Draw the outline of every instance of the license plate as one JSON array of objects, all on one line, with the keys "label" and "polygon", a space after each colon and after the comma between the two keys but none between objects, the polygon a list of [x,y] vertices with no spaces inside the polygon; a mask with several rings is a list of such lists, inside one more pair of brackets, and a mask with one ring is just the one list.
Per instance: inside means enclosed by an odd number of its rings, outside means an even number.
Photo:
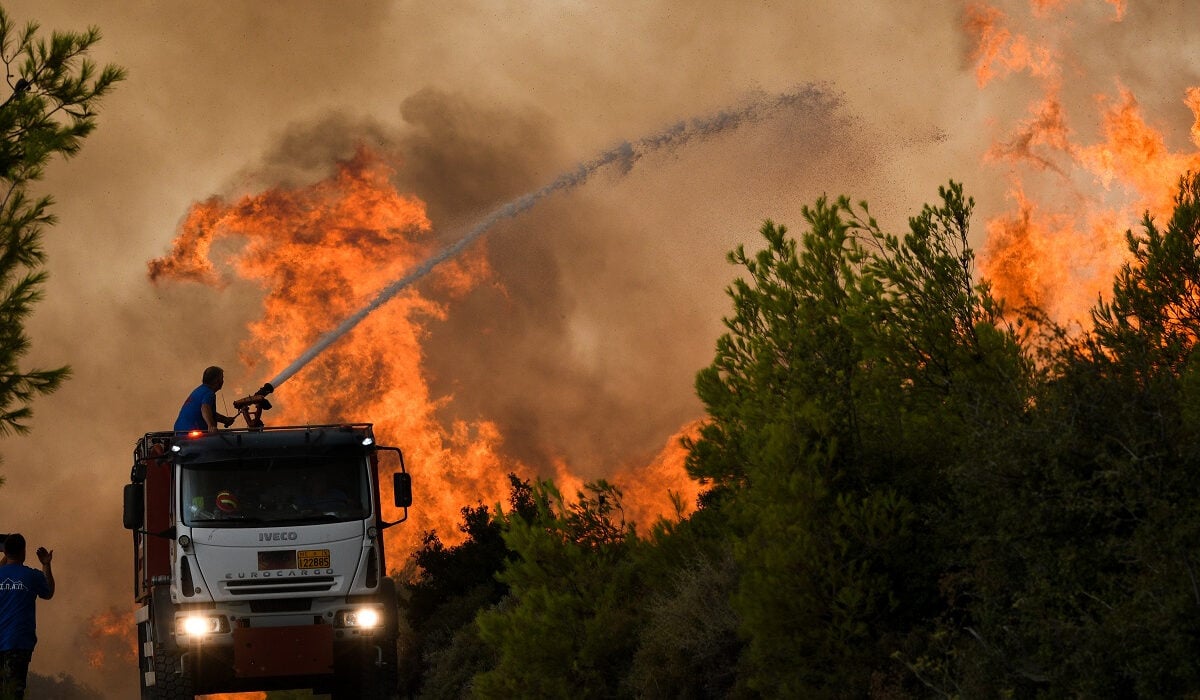
[{"label": "license plate", "polygon": [[280,570],[293,569],[297,568],[297,559],[295,550],[276,550],[274,551],[262,551],[258,552],[258,568],[260,571],[269,570]]},{"label": "license plate", "polygon": [[301,550],[297,552],[298,568],[303,569],[330,568],[330,551],[327,549],[320,550]]}]

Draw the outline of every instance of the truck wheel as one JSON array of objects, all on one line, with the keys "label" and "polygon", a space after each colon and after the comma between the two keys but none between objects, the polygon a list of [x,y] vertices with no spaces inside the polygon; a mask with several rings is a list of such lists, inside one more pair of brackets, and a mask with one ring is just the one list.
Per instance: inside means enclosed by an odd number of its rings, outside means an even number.
[{"label": "truck wheel", "polygon": [[155,675],[155,685],[149,688],[149,699],[154,700],[195,700],[194,686],[191,676],[185,671],[181,672],[179,655],[159,654],[153,657],[153,668]]}]

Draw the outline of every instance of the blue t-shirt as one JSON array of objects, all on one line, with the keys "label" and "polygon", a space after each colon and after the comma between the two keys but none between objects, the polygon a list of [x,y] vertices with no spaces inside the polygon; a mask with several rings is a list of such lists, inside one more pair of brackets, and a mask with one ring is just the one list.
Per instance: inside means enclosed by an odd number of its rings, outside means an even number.
[{"label": "blue t-shirt", "polygon": [[33,650],[37,642],[36,633],[35,605],[37,597],[48,598],[50,594],[48,583],[43,572],[21,564],[10,563],[0,567],[0,651],[19,650]]},{"label": "blue t-shirt", "polygon": [[203,416],[202,407],[205,403],[212,407],[215,418],[216,406],[216,392],[206,385],[200,384],[184,401],[174,426],[175,431],[208,430],[208,425]]}]

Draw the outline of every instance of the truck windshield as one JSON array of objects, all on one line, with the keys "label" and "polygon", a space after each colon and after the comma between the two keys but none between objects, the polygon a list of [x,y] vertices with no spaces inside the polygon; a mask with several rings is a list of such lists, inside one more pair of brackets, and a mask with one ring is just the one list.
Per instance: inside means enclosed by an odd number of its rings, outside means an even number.
[{"label": "truck windshield", "polygon": [[366,458],[361,456],[305,457],[251,458],[217,463],[186,464],[181,469],[181,507],[183,524],[228,527],[273,523],[329,522],[359,520],[369,516],[372,500],[369,496]]}]

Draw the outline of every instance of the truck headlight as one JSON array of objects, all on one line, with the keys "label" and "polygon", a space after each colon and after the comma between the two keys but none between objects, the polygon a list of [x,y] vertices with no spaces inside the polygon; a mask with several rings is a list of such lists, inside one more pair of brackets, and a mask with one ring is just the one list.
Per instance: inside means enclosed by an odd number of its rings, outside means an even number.
[{"label": "truck headlight", "polygon": [[374,629],[380,624],[381,618],[380,612],[375,608],[364,607],[360,609],[340,611],[338,615],[337,626],[343,627],[363,629]]},{"label": "truck headlight", "polygon": [[193,637],[201,637],[205,635],[228,632],[229,628],[227,617],[220,615],[210,615],[195,614],[176,618],[176,634],[180,636]]}]

